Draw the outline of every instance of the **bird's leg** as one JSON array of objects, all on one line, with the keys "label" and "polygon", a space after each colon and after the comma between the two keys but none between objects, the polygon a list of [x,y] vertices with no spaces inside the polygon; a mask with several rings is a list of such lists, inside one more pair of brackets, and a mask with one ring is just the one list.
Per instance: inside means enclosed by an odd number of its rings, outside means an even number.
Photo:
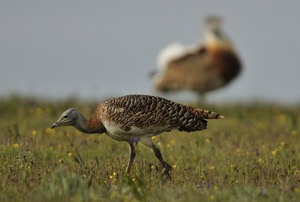
[{"label": "bird's leg", "polygon": [[163,174],[167,176],[169,178],[171,178],[170,173],[171,169],[172,171],[172,166],[165,161],[163,159],[162,155],[160,151],[153,143],[151,137],[144,137],[140,139],[141,142],[147,146],[149,146],[151,148],[155,155],[158,159],[162,165],[163,167]]},{"label": "bird's leg", "polygon": [[128,175],[131,169],[131,167],[133,163],[134,159],[136,155],[136,153],[134,145],[136,143],[131,143],[129,144],[130,148],[130,155],[128,163],[126,168],[126,172]]},{"label": "bird's leg", "polygon": [[153,144],[151,147],[152,151],[156,154],[155,155],[159,160],[163,167],[163,174],[167,175],[170,179],[171,178],[170,173],[171,169],[172,171],[172,166],[165,161],[164,161],[161,153],[159,149]]}]

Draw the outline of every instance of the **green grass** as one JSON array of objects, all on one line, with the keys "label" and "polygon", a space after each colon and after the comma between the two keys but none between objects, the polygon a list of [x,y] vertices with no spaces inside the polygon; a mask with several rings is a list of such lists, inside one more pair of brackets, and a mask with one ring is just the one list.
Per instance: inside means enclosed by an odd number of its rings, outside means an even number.
[{"label": "green grass", "polygon": [[160,149],[166,161],[173,165],[172,180],[168,181],[161,177],[161,170],[160,165],[150,149],[141,144],[137,144],[137,156],[131,173],[128,177],[124,174],[129,152],[128,144],[124,142],[119,142],[109,138],[105,135],[89,135],[83,134],[71,127],[64,127],[53,130],[49,128],[62,112],[69,107],[75,107],[79,109],[87,116],[91,115],[97,104],[96,102],[86,102],[73,99],[62,101],[52,101],[13,96],[0,99],[0,201],[179,201],[300,201],[300,105],[286,106],[263,103],[212,105],[204,107],[225,114],[226,119],[209,121],[208,129],[204,131],[191,133],[173,132],[162,134],[154,138],[154,142]]}]

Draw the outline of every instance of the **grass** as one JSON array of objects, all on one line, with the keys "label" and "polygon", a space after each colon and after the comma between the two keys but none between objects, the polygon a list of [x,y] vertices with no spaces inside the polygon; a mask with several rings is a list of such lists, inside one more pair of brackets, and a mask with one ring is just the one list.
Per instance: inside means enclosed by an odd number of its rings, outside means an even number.
[{"label": "grass", "polygon": [[54,130],[49,128],[62,112],[69,107],[75,107],[79,109],[88,117],[97,106],[97,102],[86,102],[73,99],[62,101],[52,101],[30,98],[12,96],[0,99],[0,201],[157,201],[299,201],[300,197],[300,127],[300,105],[287,106],[262,103],[212,105],[204,107],[221,113],[227,117],[222,120],[211,120],[207,130],[193,133],[172,132],[163,134],[154,138],[154,142],[160,149],[166,161],[173,165],[172,180],[168,181],[161,177],[161,169],[158,161],[150,150],[141,144],[137,144],[137,156],[131,173],[128,177],[124,173],[128,157],[129,149],[127,143],[114,141],[105,135],[89,135],[83,134],[71,127],[58,128]]}]

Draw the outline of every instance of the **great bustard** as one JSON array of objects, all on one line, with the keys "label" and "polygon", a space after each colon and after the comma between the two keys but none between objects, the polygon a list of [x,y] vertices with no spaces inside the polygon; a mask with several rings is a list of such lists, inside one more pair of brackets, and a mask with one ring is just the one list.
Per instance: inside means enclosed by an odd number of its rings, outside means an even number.
[{"label": "great bustard", "polygon": [[212,16],[206,19],[204,23],[204,39],[203,43],[191,46],[187,46],[177,43],[169,45],[160,52],[158,56],[158,69],[154,74],[154,88],[158,91],[163,92],[185,90],[197,92],[200,98],[207,92],[227,85],[231,81],[239,75],[241,68],[241,62],[235,51],[233,46],[229,39],[222,31],[221,27],[222,21],[220,17]]},{"label": "great bustard", "polygon": [[88,121],[77,109],[72,108],[65,111],[51,127],[52,128],[60,126],[73,126],[83,133],[105,133],[110,137],[116,140],[128,142],[130,147],[130,157],[127,165],[126,172],[129,173],[136,154],[135,149],[135,145],[138,141],[151,148],[157,158],[158,158],[164,169],[164,174],[168,175],[172,168],[166,161],[164,161],[160,151],[153,143],[151,137],[166,131],[176,130],[189,132],[192,131],[200,131],[207,128],[207,121],[204,119],[216,119],[223,118],[223,116],[214,112],[202,109],[195,109],[191,107],[179,104],[160,97],[145,95],[127,95],[121,97],[113,98],[106,100],[99,104],[99,105],[92,116]]}]

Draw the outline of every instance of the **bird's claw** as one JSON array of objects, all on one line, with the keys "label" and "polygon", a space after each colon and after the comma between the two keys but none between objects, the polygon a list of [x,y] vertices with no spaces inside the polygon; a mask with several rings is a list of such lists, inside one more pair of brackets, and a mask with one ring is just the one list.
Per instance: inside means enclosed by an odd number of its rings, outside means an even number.
[{"label": "bird's claw", "polygon": [[167,178],[167,179],[171,180],[171,177],[170,173],[172,170],[172,166],[167,163],[166,163],[164,167],[162,172],[162,176],[166,176]]}]

